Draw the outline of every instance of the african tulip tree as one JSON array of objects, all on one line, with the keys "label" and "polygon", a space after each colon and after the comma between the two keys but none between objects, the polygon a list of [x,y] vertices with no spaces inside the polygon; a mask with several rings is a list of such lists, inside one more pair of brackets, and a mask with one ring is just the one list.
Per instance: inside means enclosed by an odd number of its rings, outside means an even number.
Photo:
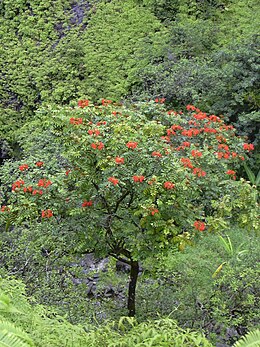
[{"label": "african tulip tree", "polygon": [[[189,104],[184,112],[166,111],[161,98],[153,102],[140,104],[127,107],[113,103],[109,100],[102,100],[101,105],[92,105],[86,100],[79,101],[78,106],[68,108],[50,107],[40,121],[41,133],[51,133],[54,140],[60,144],[60,155],[63,159],[57,167],[56,174],[51,177],[44,170],[44,163],[39,161],[32,166],[30,159],[20,165],[18,169],[17,181],[13,183],[10,204],[2,208],[4,214],[20,211],[26,202],[32,219],[34,215],[38,223],[67,218],[77,225],[78,231],[75,240],[79,237],[85,248],[102,255],[110,255],[131,266],[128,299],[128,309],[130,317],[135,314],[135,292],[139,269],[139,262],[143,259],[160,254],[174,244],[179,244],[180,250],[197,234],[225,227],[235,219],[245,225],[250,221],[252,226],[256,228],[255,215],[255,192],[245,181],[236,181],[236,169],[249,151],[253,150],[253,146],[245,143],[236,136],[233,127],[225,124],[221,118],[214,115],[207,115]],[[229,203],[226,207],[227,196]]]}]

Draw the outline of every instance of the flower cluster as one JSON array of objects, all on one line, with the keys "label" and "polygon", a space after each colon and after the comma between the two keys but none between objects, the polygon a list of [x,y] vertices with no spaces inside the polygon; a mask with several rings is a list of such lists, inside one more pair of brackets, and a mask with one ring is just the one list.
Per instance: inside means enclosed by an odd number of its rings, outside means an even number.
[{"label": "flower cluster", "polygon": [[91,146],[93,149],[102,150],[104,148],[104,144],[102,142],[98,142],[96,143],[92,143]]},{"label": "flower cluster", "polygon": [[255,150],[254,149],[254,145],[252,144],[248,144],[247,143],[243,144],[243,146],[244,150],[251,151]]},{"label": "flower cluster", "polygon": [[161,99],[157,98],[153,101],[155,101],[155,103],[164,103],[166,99],[164,98],[159,98]]},{"label": "flower cluster", "polygon": [[228,145],[224,144],[219,144],[218,147],[218,152],[216,152],[218,159],[229,159],[230,157],[235,158],[237,155],[236,151],[231,153],[229,148]]},{"label": "flower cluster", "polygon": [[226,173],[228,175],[233,176],[234,181],[236,178],[235,174],[236,174],[234,170],[227,170]]},{"label": "flower cluster", "polygon": [[193,174],[198,176],[199,177],[205,177],[206,176],[206,172],[204,171],[200,168],[194,168],[193,170]]},{"label": "flower cluster", "polygon": [[[43,191],[41,190],[36,190],[36,189],[32,191],[32,195],[38,195],[36,194],[40,195],[43,195]],[[30,188],[32,188],[30,187],[28,188],[24,188],[24,192],[31,192]]]},{"label": "flower cluster", "polygon": [[33,187],[31,186],[27,187],[24,187],[23,190],[25,193],[28,192],[32,193],[33,189]]},{"label": "flower cluster", "polygon": [[188,111],[195,111],[198,109],[193,105],[187,105],[186,108]]},{"label": "flower cluster", "polygon": [[45,164],[41,161],[38,161],[38,163],[37,161],[35,165],[38,167],[40,167],[44,165]]},{"label": "flower cluster", "polygon": [[93,201],[90,200],[90,201],[83,200],[85,201],[82,203],[82,207],[88,207],[93,205]]},{"label": "flower cluster", "polygon": [[96,126],[106,125],[108,123],[105,121],[100,121],[96,123]]},{"label": "flower cluster", "polygon": [[78,103],[78,107],[83,108],[89,106],[89,100],[85,99],[87,100],[79,100]]},{"label": "flower cluster", "polygon": [[49,180],[47,180],[44,178],[45,179],[41,179],[39,180],[37,185],[40,187],[42,187],[46,188],[52,184],[53,183]]},{"label": "flower cluster", "polygon": [[163,186],[165,187],[163,188],[170,190],[175,188],[175,184],[169,181],[166,181]]},{"label": "flower cluster", "polygon": [[159,210],[156,208],[151,208],[151,215],[153,216],[157,213],[159,213]]},{"label": "flower cluster", "polygon": [[119,181],[119,180],[114,177],[110,177],[109,176],[108,181],[115,185],[117,185]]},{"label": "flower cluster", "polygon": [[53,214],[52,210],[48,209],[46,210],[42,210],[42,214],[41,212],[42,218],[49,218],[53,216]]},{"label": "flower cluster", "polygon": [[101,102],[103,106],[107,106],[112,103],[112,100],[106,99],[102,99]]},{"label": "flower cluster", "polygon": [[186,167],[192,169],[193,169],[193,166],[190,159],[188,158],[181,158],[181,161],[185,168]]},{"label": "flower cluster", "polygon": [[133,176],[134,183],[135,182],[143,182],[145,178],[144,176],[135,176],[137,175]]},{"label": "flower cluster", "polygon": [[20,186],[23,186],[25,182],[23,181],[25,180],[18,180],[12,184],[12,191],[16,191],[17,189],[18,187],[18,189],[22,187]]},{"label": "flower cluster", "polygon": [[19,166],[19,170],[22,171],[26,170],[30,167],[26,164],[21,165]]},{"label": "flower cluster", "polygon": [[1,212],[6,212],[10,211],[10,208],[4,205],[1,207]]},{"label": "flower cluster", "polygon": [[153,151],[151,155],[154,157],[162,157],[162,154],[161,153],[157,151]]},{"label": "flower cluster", "polygon": [[88,134],[91,135],[95,135],[96,136],[100,135],[100,131],[98,129],[90,130],[92,129],[88,130]]},{"label": "flower cluster", "polygon": [[200,134],[200,130],[196,128],[192,128],[190,129],[184,129],[181,134],[184,136],[191,137],[196,136]]},{"label": "flower cluster", "polygon": [[206,227],[205,223],[201,221],[197,221],[199,220],[195,221],[193,225],[194,225],[195,229],[199,230],[200,231],[204,231]]},{"label": "flower cluster", "polygon": [[135,149],[137,147],[138,143],[136,142],[129,142],[125,145],[130,149]]},{"label": "flower cluster", "polygon": [[124,158],[120,157],[116,157],[115,160],[116,163],[119,164],[124,164]]},{"label": "flower cluster", "polygon": [[202,157],[202,153],[200,151],[196,150],[192,150],[191,153],[192,156],[195,157]]},{"label": "flower cluster", "polygon": [[83,123],[83,119],[81,118],[76,118],[72,117],[71,119],[70,117],[70,124],[77,125],[82,124]]}]

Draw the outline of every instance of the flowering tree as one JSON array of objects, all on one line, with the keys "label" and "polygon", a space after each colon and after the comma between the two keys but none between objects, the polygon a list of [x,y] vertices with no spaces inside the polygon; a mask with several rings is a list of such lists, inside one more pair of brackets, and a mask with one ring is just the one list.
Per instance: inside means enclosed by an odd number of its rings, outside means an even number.
[{"label": "flowering tree", "polygon": [[235,221],[245,226],[256,228],[256,192],[246,181],[236,181],[236,171],[247,154],[253,149],[253,145],[245,143],[235,135],[235,130],[218,116],[208,115],[190,104],[183,113],[165,109],[163,99],[126,107],[103,99],[100,105],[91,105],[88,100],[79,100],[78,107],[64,108],[50,108],[46,114],[40,121],[42,133],[51,132],[53,139],[60,144],[60,161],[51,177],[44,170],[44,161],[33,162],[30,158],[17,168],[17,180],[13,184],[8,204],[2,206],[2,218],[13,213],[21,219],[34,218],[37,223],[49,220],[72,220],[77,226],[77,234],[86,249],[94,251],[102,255],[110,255],[130,265],[130,275],[128,299],[128,309],[130,317],[135,314],[135,292],[139,269],[139,261],[161,252],[177,243],[181,249],[201,232],[223,229]]}]

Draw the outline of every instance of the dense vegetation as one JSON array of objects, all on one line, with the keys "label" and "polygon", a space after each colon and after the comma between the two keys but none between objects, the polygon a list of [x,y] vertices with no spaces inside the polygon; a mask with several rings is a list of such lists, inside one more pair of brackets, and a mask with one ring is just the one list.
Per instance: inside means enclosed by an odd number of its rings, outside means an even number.
[{"label": "dense vegetation", "polygon": [[0,345],[13,346],[234,346],[259,345],[259,250],[259,188],[260,180],[259,101],[259,6],[256,0],[191,1],[185,0],[62,0],[52,1],[2,0],[0,4],[0,232],[0,276]]}]

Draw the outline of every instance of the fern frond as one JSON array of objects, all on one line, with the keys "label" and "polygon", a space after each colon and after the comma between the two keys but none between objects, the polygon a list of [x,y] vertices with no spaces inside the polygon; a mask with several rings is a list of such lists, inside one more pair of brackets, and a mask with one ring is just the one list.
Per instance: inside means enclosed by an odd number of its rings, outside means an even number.
[{"label": "fern frond", "polygon": [[8,321],[2,321],[4,320],[0,321],[0,347],[30,347],[34,346],[34,344],[30,337],[20,328],[17,327],[12,323]]},{"label": "fern frond", "polygon": [[253,331],[252,331],[247,334],[244,336],[233,345],[233,347],[260,347],[260,330],[258,329]]}]

